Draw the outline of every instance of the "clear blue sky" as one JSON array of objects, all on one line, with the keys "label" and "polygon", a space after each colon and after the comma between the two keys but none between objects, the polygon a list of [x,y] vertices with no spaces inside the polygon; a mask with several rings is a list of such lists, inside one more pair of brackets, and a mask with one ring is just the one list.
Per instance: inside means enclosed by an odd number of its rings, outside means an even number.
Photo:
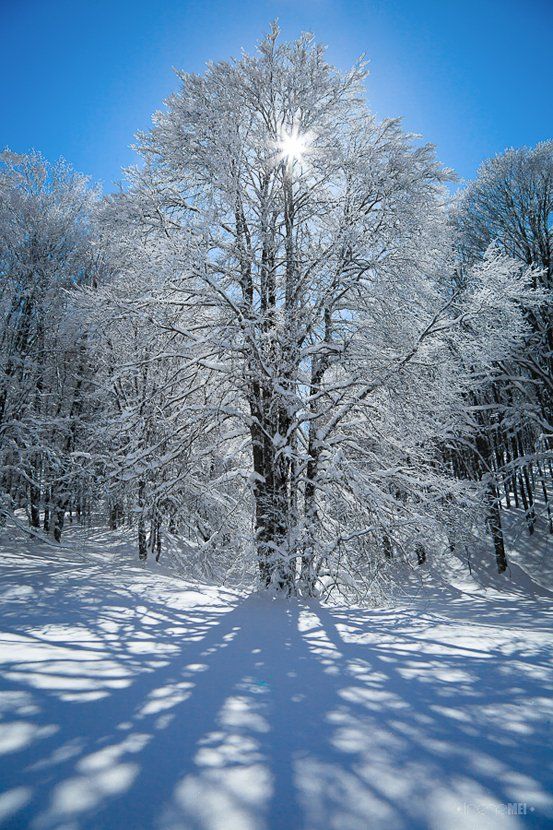
[{"label": "clear blue sky", "polygon": [[135,131],[148,126],[151,114],[177,85],[171,67],[200,72],[206,61],[236,55],[243,46],[250,52],[272,18],[278,17],[285,37],[294,37],[301,31],[313,31],[327,46],[330,60],[344,69],[362,52],[370,59],[371,73],[367,86],[368,105],[380,116],[403,116],[405,126],[436,144],[439,158],[463,177],[472,177],[481,161],[509,146],[532,144],[553,136],[553,0],[267,0],[11,0],[0,0],[0,144],[22,153],[34,147],[53,160],[62,156],[109,190],[120,177],[121,167],[134,161],[130,147]]}]

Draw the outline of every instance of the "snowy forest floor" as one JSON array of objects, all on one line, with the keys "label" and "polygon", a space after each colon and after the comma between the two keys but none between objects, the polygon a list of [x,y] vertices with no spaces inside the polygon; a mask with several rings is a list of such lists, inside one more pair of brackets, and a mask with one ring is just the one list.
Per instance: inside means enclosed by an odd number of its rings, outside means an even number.
[{"label": "snowy forest floor", "polygon": [[432,583],[391,607],[367,610],[284,600],[191,584],[173,576],[138,567],[121,556],[107,533],[84,542],[78,530],[69,530],[64,549],[24,541],[6,530],[0,552],[0,660],[2,676],[0,699],[0,823],[9,828],[209,830],[316,830],[519,828],[553,826],[552,779],[548,772],[553,716],[553,609],[549,594],[515,566],[507,591]]}]

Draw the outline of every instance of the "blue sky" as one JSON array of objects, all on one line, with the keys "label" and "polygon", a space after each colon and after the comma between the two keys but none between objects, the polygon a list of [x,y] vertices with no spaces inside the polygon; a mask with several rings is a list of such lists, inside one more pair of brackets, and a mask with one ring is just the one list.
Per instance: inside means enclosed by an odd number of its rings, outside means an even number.
[{"label": "blue sky", "polygon": [[207,61],[236,55],[243,46],[250,52],[272,19],[278,16],[284,37],[294,37],[301,31],[313,31],[328,47],[329,60],[345,69],[363,52],[371,62],[366,94],[371,109],[381,116],[403,116],[405,127],[435,143],[440,160],[466,178],[472,177],[481,161],[509,146],[532,144],[553,136],[553,47],[553,0],[281,0],[273,2],[266,0],[104,0],[0,0],[0,103],[0,144],[22,153],[34,147],[53,160],[62,156],[109,190],[134,157],[130,148],[135,130],[147,127],[152,113],[178,84],[171,67],[200,72]]}]

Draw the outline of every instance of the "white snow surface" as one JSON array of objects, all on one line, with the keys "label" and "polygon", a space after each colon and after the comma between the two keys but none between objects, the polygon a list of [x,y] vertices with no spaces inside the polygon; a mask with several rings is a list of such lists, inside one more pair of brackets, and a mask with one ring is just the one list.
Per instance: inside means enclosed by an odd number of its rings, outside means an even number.
[{"label": "white snow surface", "polygon": [[492,586],[430,584],[392,607],[367,610],[280,599],[190,583],[166,573],[138,567],[127,557],[122,539],[101,533],[87,540],[72,530],[63,549],[22,540],[5,531],[0,556],[0,666],[0,825],[35,830],[141,830],[297,830],[380,830],[478,830],[553,826],[551,759],[553,665],[551,596],[545,589],[500,591]]}]

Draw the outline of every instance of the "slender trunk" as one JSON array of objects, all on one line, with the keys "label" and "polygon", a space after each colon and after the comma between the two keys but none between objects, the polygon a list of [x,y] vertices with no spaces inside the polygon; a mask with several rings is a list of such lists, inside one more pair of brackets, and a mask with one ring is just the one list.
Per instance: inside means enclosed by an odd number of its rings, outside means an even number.
[{"label": "slender trunk", "polygon": [[490,483],[486,496],[489,508],[489,512],[488,521],[493,540],[498,572],[500,574],[506,571],[508,565],[506,556],[502,526],[497,493],[495,486]]},{"label": "slender trunk", "polygon": [[520,493],[527,524],[529,533],[533,535],[534,527],[531,511],[531,507],[525,485],[522,475],[519,470],[518,482],[519,480]]},{"label": "slender trunk", "polygon": [[[300,581],[304,592],[309,596],[314,595],[316,582],[315,549],[319,528],[319,517],[316,500],[316,480],[319,473],[319,468],[322,450],[317,431],[317,405],[313,402],[319,391],[325,373],[329,365],[329,359],[326,355],[316,357],[313,361],[311,369],[310,388],[310,394],[312,398],[309,408],[311,417],[308,428],[308,461],[306,469],[306,480],[304,496],[305,539],[302,553]],[[332,319],[330,310],[327,306],[324,311],[324,342],[330,344],[332,340]]]},{"label": "slender trunk", "polygon": [[548,519],[548,523],[549,533],[553,535],[553,518],[550,506],[547,487],[542,467],[538,461],[537,465],[538,473],[541,485],[543,497],[546,508]]},{"label": "slender trunk", "polygon": [[45,495],[44,513],[43,520],[43,527],[45,532],[49,533],[51,524],[51,502],[52,498],[51,489],[47,488]]},{"label": "slender trunk", "polygon": [[110,530],[116,530],[118,526],[118,512],[117,505],[116,503],[111,506],[109,517],[109,526]]},{"label": "slender trunk", "polygon": [[533,487],[530,478],[527,464],[523,468],[523,475],[526,487],[528,499],[528,509],[526,518],[530,535],[533,534],[535,525],[535,518],[536,520],[533,493]]},{"label": "slender trunk", "polygon": [[306,469],[306,478],[304,500],[305,536],[301,560],[300,582],[304,593],[308,596],[314,595],[316,579],[315,562],[315,546],[318,535],[319,518],[316,500],[316,480],[321,450],[316,439],[316,431],[312,421],[309,428],[308,454],[309,458]]},{"label": "slender trunk", "polygon": [[145,504],[145,481],[140,479],[138,487],[138,505],[139,509],[138,520],[138,553],[140,561],[146,561],[147,557],[147,548],[146,531],[144,510]]},{"label": "slender trunk", "polygon": [[424,564],[427,560],[427,555],[425,547],[421,543],[417,543],[415,547],[415,552],[417,556],[417,564],[420,566]]},{"label": "slender trunk", "polygon": [[30,484],[29,489],[30,515],[30,523],[33,528],[40,528],[40,488],[34,484]]},{"label": "slender trunk", "polygon": [[156,554],[155,559],[158,563],[160,560],[162,550],[161,531],[161,522],[158,516],[156,527],[156,542],[155,546]]},{"label": "slender trunk", "polygon": [[67,503],[67,499],[60,499],[56,501],[52,511],[52,533],[55,541],[59,543],[60,542],[64,525]]}]

